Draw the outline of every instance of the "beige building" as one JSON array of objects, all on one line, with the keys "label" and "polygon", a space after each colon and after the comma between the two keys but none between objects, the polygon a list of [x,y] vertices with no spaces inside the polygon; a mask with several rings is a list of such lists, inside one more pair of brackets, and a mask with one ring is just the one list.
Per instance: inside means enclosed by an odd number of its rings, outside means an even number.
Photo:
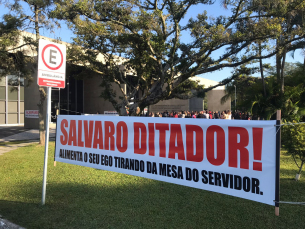
[{"label": "beige building", "polygon": [[[73,76],[69,74],[69,68],[75,68],[79,66],[71,66],[67,65],[66,86],[64,89],[52,88],[51,105],[51,122],[55,122],[57,114],[77,115],[84,114],[94,114],[99,113],[101,114],[115,112],[114,108],[110,102],[103,99],[100,96],[102,90],[100,86],[101,81],[99,77],[93,76],[87,78],[83,80],[78,80]],[[38,106],[40,98],[37,82],[37,72],[33,72],[31,82],[24,80],[18,76],[7,76],[0,79],[0,125],[24,125],[25,128],[34,129],[38,129]],[[174,111],[180,111],[184,110],[195,111],[201,111],[204,107],[204,101],[200,98],[193,98],[188,100],[173,99],[160,102],[149,107],[149,112]],[[220,103],[220,98],[225,94],[224,90],[224,86],[215,88],[207,93],[207,108],[214,111],[219,110],[225,110],[230,109],[230,100],[223,104]],[[198,83],[207,87],[216,85],[218,82],[198,77],[191,78],[199,82]],[[37,56],[35,49],[29,49],[27,55],[35,57]],[[34,37],[32,33],[23,32],[25,35]],[[120,60],[118,64],[122,64],[125,60]],[[45,103],[44,112],[46,109],[46,101]],[[50,40],[49,38],[42,37],[42,38]],[[67,45],[67,43],[61,42]]]},{"label": "beige building", "polygon": [[[204,99],[195,97],[187,100],[175,99],[161,101],[158,103],[149,107],[149,112],[162,112],[166,110],[169,111],[200,111],[204,110]],[[206,93],[207,99],[207,109],[212,111],[216,111],[231,110],[231,99],[227,100],[224,104],[221,104],[221,99],[225,94],[225,86],[219,86]],[[191,80],[197,81],[200,85],[204,85],[206,88],[217,85],[219,82],[211,80],[196,76],[191,78]]]}]

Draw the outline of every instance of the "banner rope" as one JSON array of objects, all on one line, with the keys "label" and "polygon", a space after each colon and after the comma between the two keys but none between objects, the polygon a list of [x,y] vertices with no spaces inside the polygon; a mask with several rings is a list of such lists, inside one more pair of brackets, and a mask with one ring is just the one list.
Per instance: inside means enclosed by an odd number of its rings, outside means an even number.
[{"label": "banner rope", "polygon": [[[62,109],[58,109],[61,110],[75,113],[81,114],[83,113],[71,110],[64,109],[60,108]],[[51,118],[56,119],[57,119],[57,115],[53,116],[52,114],[51,117]]]},{"label": "banner rope", "polygon": [[278,125],[273,125],[276,127],[281,127],[279,128],[278,129],[276,132],[277,135],[278,132],[281,128],[282,126],[289,125],[293,125],[291,126],[296,125],[298,125],[305,124],[305,122],[293,123],[292,123],[288,122],[290,123],[285,123]]},{"label": "banner rope", "polygon": [[296,125],[305,124],[305,122],[293,123],[289,123],[291,122],[287,123],[284,123],[279,125],[275,125],[275,126],[279,126],[292,125]]},{"label": "banner rope", "polygon": [[297,202],[283,201],[275,201],[275,200],[272,202],[286,204],[301,205],[305,205],[305,202]]},{"label": "banner rope", "polygon": [[58,110],[61,110],[71,112],[77,113],[81,114],[81,112],[74,111],[70,110],[66,110],[66,109],[61,108]]}]

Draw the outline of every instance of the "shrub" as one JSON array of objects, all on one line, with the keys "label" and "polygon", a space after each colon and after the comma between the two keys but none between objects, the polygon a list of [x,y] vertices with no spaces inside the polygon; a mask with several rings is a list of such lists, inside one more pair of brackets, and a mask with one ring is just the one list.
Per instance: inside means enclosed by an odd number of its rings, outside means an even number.
[{"label": "shrub", "polygon": [[305,162],[305,124],[299,123],[295,122],[297,121],[292,121],[292,123],[283,123],[287,125],[282,126],[282,148],[287,151],[287,153],[291,155],[294,159],[295,163],[299,169],[298,174],[301,174],[302,168]]}]

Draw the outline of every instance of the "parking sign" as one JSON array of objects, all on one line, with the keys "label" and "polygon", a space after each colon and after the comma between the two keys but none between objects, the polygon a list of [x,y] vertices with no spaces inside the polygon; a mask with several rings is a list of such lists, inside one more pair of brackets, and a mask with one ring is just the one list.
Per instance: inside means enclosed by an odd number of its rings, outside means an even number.
[{"label": "parking sign", "polygon": [[39,86],[53,87],[60,88],[65,88],[65,81],[66,59],[66,46],[61,44],[54,43],[46,40],[40,39],[39,42],[38,66],[38,73],[37,82]]}]

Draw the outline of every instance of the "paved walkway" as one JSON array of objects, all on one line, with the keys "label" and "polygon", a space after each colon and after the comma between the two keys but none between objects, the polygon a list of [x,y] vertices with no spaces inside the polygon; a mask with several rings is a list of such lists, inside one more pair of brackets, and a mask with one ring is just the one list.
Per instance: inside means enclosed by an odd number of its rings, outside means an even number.
[{"label": "paved walkway", "polygon": [[[22,132],[8,136],[0,138],[0,143],[3,142],[20,141],[31,141],[35,140],[38,141],[39,139],[39,130],[32,129],[30,130],[26,130]],[[50,131],[50,138],[55,138],[55,128],[51,128]]]},{"label": "paved walkway", "polygon": [[[1,146],[0,144],[0,155],[1,155],[12,150],[31,144],[34,142],[39,142],[39,130],[26,130],[10,136],[3,137],[5,138],[0,138],[0,143],[9,143]],[[55,128],[51,128],[50,131],[50,140],[55,140]],[[15,141],[23,141],[23,143],[18,143]],[[10,141],[13,144],[9,144]]]},{"label": "paved walkway", "polygon": [[0,139],[4,138],[5,137],[13,135],[19,133],[26,131],[28,129],[24,129],[24,126],[23,125],[11,126],[1,126],[0,124]]}]

